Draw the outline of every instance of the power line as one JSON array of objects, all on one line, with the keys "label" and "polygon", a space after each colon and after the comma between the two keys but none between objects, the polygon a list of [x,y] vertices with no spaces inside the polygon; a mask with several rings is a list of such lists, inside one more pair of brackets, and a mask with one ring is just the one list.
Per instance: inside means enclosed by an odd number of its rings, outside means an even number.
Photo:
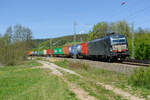
[{"label": "power line", "polygon": [[[116,9],[109,11],[112,12],[113,12],[112,15],[110,15],[109,19],[111,19],[121,14],[122,10],[121,8],[125,8],[129,6],[128,5],[127,3],[126,5],[127,1],[121,1],[126,3],[123,5],[118,6],[120,7],[120,8],[116,10]],[[100,19],[104,21],[104,19],[106,19],[108,17],[104,17]],[[136,0],[136,2],[139,1],[141,0]],[[133,1],[133,3],[134,3],[134,2]],[[137,3],[136,4],[137,6]],[[116,13],[114,13],[114,12],[115,12]]]},{"label": "power line", "polygon": [[149,20],[145,20],[143,23],[138,25],[138,26],[142,26],[148,24],[150,20],[149,18]]},{"label": "power line", "polygon": [[[124,17],[124,19],[127,17],[128,19],[129,17],[134,17],[134,18],[139,16],[136,16],[136,14],[138,14],[150,8],[150,6],[147,6],[147,7],[143,8],[134,12],[134,13],[129,14],[128,16]],[[111,12],[116,12],[116,13],[113,13],[113,15],[111,15],[111,17],[109,19],[111,18],[111,19],[123,13],[121,13],[122,11],[121,9],[113,10]],[[106,19],[106,17],[101,18],[101,20],[103,20]],[[124,7],[124,5],[119,7]],[[137,3],[136,3],[136,6],[137,6]],[[140,1],[140,0],[137,0]],[[128,6],[125,6],[128,7]],[[137,2],[137,1],[136,2]],[[126,5],[126,4],[125,4]],[[135,17],[134,16],[135,16]]]},{"label": "power line", "polygon": [[[150,6],[147,6],[148,7],[142,8],[142,9],[138,10],[131,14],[125,17],[134,17],[134,18],[138,16],[135,16],[137,14],[141,13],[141,12],[144,12],[145,10],[150,9]],[[135,17],[134,16],[135,16]]]}]

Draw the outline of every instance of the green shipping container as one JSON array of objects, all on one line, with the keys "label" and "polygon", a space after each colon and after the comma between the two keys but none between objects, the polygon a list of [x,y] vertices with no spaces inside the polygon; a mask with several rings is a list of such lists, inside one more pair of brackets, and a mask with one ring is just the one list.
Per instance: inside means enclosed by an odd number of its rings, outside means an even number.
[{"label": "green shipping container", "polygon": [[43,55],[44,54],[43,51],[44,50],[40,51],[40,55]]},{"label": "green shipping container", "polygon": [[54,54],[57,55],[58,53],[58,49],[56,47],[54,50]]},{"label": "green shipping container", "polygon": [[43,55],[43,49],[42,51],[38,51],[37,54],[38,55]]},{"label": "green shipping container", "polygon": [[63,52],[62,48],[61,48],[56,49],[58,50],[58,54],[61,55],[63,54]]},{"label": "green shipping container", "polygon": [[58,48],[54,49],[54,54],[57,55],[62,55],[63,53],[63,52],[62,48]]},{"label": "green shipping container", "polygon": [[40,54],[40,52],[38,50],[37,53],[38,57]]}]

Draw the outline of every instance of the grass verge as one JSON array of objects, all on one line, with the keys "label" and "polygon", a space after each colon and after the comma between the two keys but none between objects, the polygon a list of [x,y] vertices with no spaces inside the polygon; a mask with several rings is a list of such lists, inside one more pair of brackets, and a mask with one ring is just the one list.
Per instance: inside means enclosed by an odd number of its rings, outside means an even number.
[{"label": "grass verge", "polygon": [[36,69],[31,67],[36,66],[37,66],[40,64],[34,61],[30,61],[28,62],[27,62],[22,65],[14,66],[12,68],[12,66],[0,68],[0,100],[77,100],[74,93],[73,93],[69,90],[67,85],[63,80],[56,76],[49,74],[49,70],[45,70],[37,68]]},{"label": "grass verge", "polygon": [[75,71],[81,75],[85,77],[89,80],[95,80],[97,82],[102,82],[108,84],[110,84],[117,87],[129,92],[132,94],[134,94],[138,96],[144,97],[144,98],[148,99],[147,96],[150,95],[150,93],[149,89],[141,87],[134,86],[129,83],[129,78],[130,76],[123,74],[111,71],[109,71],[101,69],[95,68],[91,68],[90,66],[83,64],[82,64],[78,62],[75,63],[67,61],[68,60],[63,60],[65,61],[57,61],[54,63],[62,67],[67,68],[68,68]]},{"label": "grass verge", "polygon": [[[88,78],[82,78],[82,80],[79,76],[73,75],[71,75],[67,73],[63,72],[65,77],[67,78],[67,80],[73,83],[75,83],[79,86],[81,87],[89,93],[89,95],[93,96],[100,100],[126,100],[124,99],[120,96],[115,94],[111,91],[107,90],[99,85],[98,85],[96,81],[92,81],[93,79],[92,80],[88,77]],[[82,71],[88,71],[89,69],[89,68],[85,66],[85,64],[81,67],[83,68],[79,68],[79,65],[78,67],[68,67],[67,64],[68,66],[68,61],[58,61],[54,63],[64,68],[68,68],[75,71],[79,73],[79,71],[81,75],[87,77],[87,76],[83,75],[83,73],[86,73]],[[73,64],[69,65],[71,66]]]}]

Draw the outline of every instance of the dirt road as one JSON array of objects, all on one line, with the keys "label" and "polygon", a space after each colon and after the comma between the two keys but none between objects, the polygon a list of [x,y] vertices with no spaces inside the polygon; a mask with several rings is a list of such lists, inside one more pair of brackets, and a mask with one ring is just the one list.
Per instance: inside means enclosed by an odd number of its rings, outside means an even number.
[{"label": "dirt road", "polygon": [[[73,74],[79,76],[80,78],[84,78],[82,76],[75,72],[71,70],[60,67],[52,63],[44,61],[38,61],[43,64],[42,68],[48,68],[52,71],[51,73],[60,77],[64,79],[65,82],[67,82],[69,87],[72,92],[76,94],[77,98],[81,100],[98,100],[94,97],[89,95],[89,93],[84,90],[76,85],[77,84],[71,83],[68,81],[66,79],[63,75],[63,73],[61,73],[61,71],[66,72],[70,74]],[[145,99],[137,97],[131,94],[120,89],[110,85],[98,82],[97,83],[97,84],[102,86],[103,87],[107,90],[113,91],[114,93],[121,96],[126,99],[131,100],[145,100]]]}]

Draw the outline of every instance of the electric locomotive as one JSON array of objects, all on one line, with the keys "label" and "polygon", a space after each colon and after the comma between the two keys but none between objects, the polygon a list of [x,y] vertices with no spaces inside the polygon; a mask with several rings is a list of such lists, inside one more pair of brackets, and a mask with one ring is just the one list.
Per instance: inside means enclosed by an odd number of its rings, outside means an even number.
[{"label": "electric locomotive", "polygon": [[118,60],[122,60],[129,56],[128,45],[128,43],[126,37],[124,35],[112,33],[113,34],[108,35],[103,38],[96,39],[92,41],[88,42],[87,49],[87,56],[91,57],[89,58],[94,58],[104,60],[113,61]]}]

